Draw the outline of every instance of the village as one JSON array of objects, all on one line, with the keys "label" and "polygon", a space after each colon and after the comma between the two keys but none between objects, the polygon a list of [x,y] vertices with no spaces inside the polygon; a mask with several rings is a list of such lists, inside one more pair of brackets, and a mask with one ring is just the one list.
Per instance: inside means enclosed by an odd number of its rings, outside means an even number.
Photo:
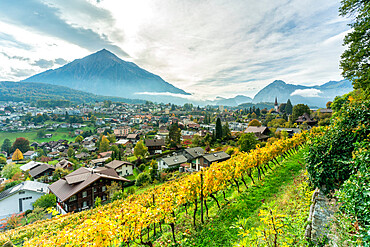
[{"label": "village", "polygon": [[64,106],[42,106],[19,102],[6,102],[0,106],[0,137],[1,142],[0,171],[0,218],[3,230],[11,228],[10,221],[25,225],[46,217],[52,217],[53,213],[63,214],[85,210],[120,199],[151,186],[181,177],[193,172],[197,172],[213,163],[228,160],[237,150],[247,152],[258,145],[263,146],[278,139],[289,138],[316,125],[328,125],[332,110],[328,108],[312,110],[307,105],[299,104],[294,106],[289,102],[279,104],[276,99],[272,109],[251,107],[240,108],[219,106],[200,107],[187,104],[181,106],[148,102],[144,104],[130,104],[106,101],[100,103]]}]

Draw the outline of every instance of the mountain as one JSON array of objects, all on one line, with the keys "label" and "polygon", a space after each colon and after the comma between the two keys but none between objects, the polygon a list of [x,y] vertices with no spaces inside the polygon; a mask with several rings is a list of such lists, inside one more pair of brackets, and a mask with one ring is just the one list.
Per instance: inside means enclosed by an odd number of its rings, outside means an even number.
[{"label": "mountain", "polygon": [[175,87],[162,79],[162,78],[143,69],[131,62],[126,62],[107,50],[104,49],[81,59],[77,59],[59,68],[48,70],[25,79],[23,82],[40,82],[69,87],[70,88],[101,95],[122,97],[129,98],[149,98],[137,93],[149,92],[162,93],[168,93],[184,95],[189,95],[184,91]]},{"label": "mountain", "polygon": [[267,102],[274,102],[276,96],[279,103],[285,103],[289,98],[293,104],[300,104],[298,103],[306,104],[312,107],[325,107],[326,103],[333,100],[336,96],[345,94],[353,90],[353,87],[350,81],[346,80],[336,81],[330,81],[320,86],[305,86],[299,85],[287,84],[283,81],[279,80],[275,80],[275,81],[265,87],[258,92],[253,99],[252,103]]},{"label": "mountain", "polygon": [[125,99],[127,98],[105,96],[97,95],[73,89],[67,87],[48,84],[40,83],[18,82],[2,81],[4,82],[0,82],[0,101],[13,101],[17,102],[21,101],[26,102],[31,102],[35,103],[40,100],[67,100],[74,103],[93,103],[96,101],[100,102],[105,100],[109,100],[117,102],[132,103],[145,103],[145,100]]},{"label": "mountain", "polygon": [[228,98],[218,97],[214,100],[206,103],[213,105],[217,105],[232,106],[237,106],[241,104],[248,103],[252,102],[252,98],[242,95],[238,95],[233,98]]}]

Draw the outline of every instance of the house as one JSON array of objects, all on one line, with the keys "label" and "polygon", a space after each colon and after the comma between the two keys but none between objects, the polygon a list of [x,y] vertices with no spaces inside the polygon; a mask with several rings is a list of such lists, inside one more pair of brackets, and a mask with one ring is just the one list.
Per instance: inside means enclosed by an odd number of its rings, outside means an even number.
[{"label": "house", "polygon": [[115,170],[119,176],[126,176],[133,175],[134,165],[135,164],[129,163],[131,162],[116,160],[114,160],[105,165],[106,168],[110,168]]},{"label": "house", "polygon": [[75,211],[76,212],[84,210],[93,207],[96,199],[98,196],[104,203],[107,199],[107,186],[111,185],[112,182],[118,182],[122,187],[125,182],[130,182],[130,180],[120,177],[114,169],[105,168],[95,169],[82,167],[64,177],[65,178],[60,179],[49,186],[49,190],[57,197],[57,210],[62,214]]},{"label": "house", "polygon": [[33,151],[28,151],[24,153],[23,156],[25,160],[29,159],[33,159],[37,157],[37,152]]},{"label": "house", "polygon": [[310,126],[312,127],[313,126],[317,123],[317,121],[310,117],[310,115],[306,113],[302,114],[304,115],[298,117],[298,118],[295,122],[298,124],[303,124],[305,122]]},{"label": "house", "polygon": [[74,164],[71,162],[65,159],[64,159],[60,161],[55,165],[57,167],[55,168],[60,168],[64,169],[73,170],[74,168]]},{"label": "house", "polygon": [[80,159],[85,159],[89,157],[90,155],[88,153],[82,152],[80,153],[75,155],[75,158]]},{"label": "house", "polygon": [[182,164],[187,162],[187,158],[183,155],[175,154],[174,156],[166,157],[163,158],[158,161],[158,168],[159,170],[168,169],[177,169]]},{"label": "house", "polygon": [[289,137],[292,137],[294,134],[301,133],[301,129],[297,128],[278,128],[277,127],[276,132],[286,131],[289,135]]},{"label": "house", "polygon": [[104,158],[109,157],[107,158],[111,157],[113,152],[111,151],[106,151],[108,152],[103,152],[98,154],[98,158]]},{"label": "house", "polygon": [[268,133],[269,135],[270,131],[268,127],[260,126],[248,126],[244,132],[245,133],[253,133],[258,140],[261,141],[267,141],[268,137],[269,139]]},{"label": "house", "polygon": [[199,165],[195,168],[198,172],[201,168],[205,167],[209,167],[212,163],[217,162],[221,162],[226,160],[230,158],[230,155],[222,151],[213,153],[206,154],[204,155],[199,158]]},{"label": "house", "polygon": [[29,174],[30,174],[32,178],[37,179],[44,176],[48,176],[48,179],[46,180],[50,180],[52,179],[51,177],[54,171],[55,171],[55,167],[51,165],[42,163],[44,164],[42,164],[33,168],[29,170]]},{"label": "house", "polygon": [[157,154],[161,154],[162,152],[162,150],[165,145],[165,140],[163,139],[146,139],[145,141],[145,145],[148,149],[148,152],[152,155]]},{"label": "house", "polygon": [[44,164],[44,163],[33,161],[31,161],[29,162],[24,165],[20,166],[20,168],[23,172],[24,171],[30,170],[40,165]]},{"label": "house", "polygon": [[132,142],[126,139],[121,139],[119,140],[114,144],[118,146],[119,145],[120,145],[124,146],[130,143],[132,143]]},{"label": "house", "polygon": [[119,127],[115,129],[114,130],[114,135],[117,137],[125,137],[131,132],[131,128],[129,127]]},{"label": "house", "polygon": [[191,165],[190,168],[195,169],[199,166],[199,158],[205,154],[205,150],[203,148],[199,147],[194,147],[196,148],[190,148],[184,149],[183,154],[187,159],[187,162],[192,164]]},{"label": "house", "polygon": [[91,167],[102,166],[105,162],[105,161],[109,159],[111,157],[104,157],[106,158],[102,158],[94,159],[90,161],[90,165]]},{"label": "house", "polygon": [[21,183],[0,193],[0,219],[5,218],[13,214],[16,214],[28,210],[32,210],[33,208],[32,204],[39,198],[43,195],[49,192],[48,188],[48,184],[38,182],[34,181],[25,181]]},{"label": "house", "polygon": [[139,139],[140,141],[140,138],[138,134],[129,134],[128,136],[127,134],[127,139],[130,141],[134,144],[136,144]]},{"label": "house", "polygon": [[43,137],[48,138],[52,138],[53,134],[45,134],[45,136]]}]

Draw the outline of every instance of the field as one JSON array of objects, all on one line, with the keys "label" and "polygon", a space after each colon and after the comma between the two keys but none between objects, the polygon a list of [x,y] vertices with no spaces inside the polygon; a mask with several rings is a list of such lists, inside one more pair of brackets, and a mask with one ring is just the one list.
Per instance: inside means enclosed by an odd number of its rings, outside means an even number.
[{"label": "field", "polygon": [[[23,137],[29,140],[31,142],[29,143],[36,142],[42,142],[57,141],[61,139],[64,139],[70,141],[74,141],[75,137],[74,133],[74,129],[64,129],[58,128],[57,130],[53,131],[47,131],[43,129],[46,134],[52,134],[54,135],[50,138],[38,138],[37,135],[37,131],[39,130],[34,130],[23,132],[4,132],[0,131],[0,143],[1,145],[6,138],[8,138],[11,142],[15,142],[16,138]],[[86,128],[80,128],[83,130],[87,130],[91,129],[88,127],[84,127]]]}]

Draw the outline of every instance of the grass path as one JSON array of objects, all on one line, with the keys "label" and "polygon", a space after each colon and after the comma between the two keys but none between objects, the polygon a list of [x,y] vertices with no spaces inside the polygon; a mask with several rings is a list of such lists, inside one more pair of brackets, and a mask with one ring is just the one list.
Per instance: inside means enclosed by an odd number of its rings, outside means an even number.
[{"label": "grass path", "polygon": [[[242,190],[239,195],[235,186],[230,188],[227,195],[229,202],[225,202],[221,194],[218,196],[218,200],[223,203],[223,207],[220,211],[212,200],[207,202],[210,207],[210,219],[197,231],[193,230],[191,234],[182,246],[231,246],[239,241],[238,229],[232,228],[233,224],[241,218],[249,218],[247,227],[255,227],[258,223],[258,211],[262,204],[278,197],[283,196],[285,186],[293,183],[295,177],[305,168],[300,164],[304,164],[302,148],[298,153],[283,161],[281,165],[274,167],[272,171],[269,171],[263,179],[255,184],[246,189],[244,185],[241,186]],[[179,228],[180,232],[186,228],[193,227],[185,223]]]}]

